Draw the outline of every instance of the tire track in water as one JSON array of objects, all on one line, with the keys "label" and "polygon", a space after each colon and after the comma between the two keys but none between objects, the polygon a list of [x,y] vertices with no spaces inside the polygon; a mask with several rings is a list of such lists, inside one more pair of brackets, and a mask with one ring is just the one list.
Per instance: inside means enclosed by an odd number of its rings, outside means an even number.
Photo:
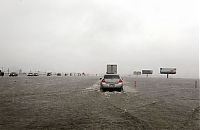
[{"label": "tire track in water", "polygon": [[[108,100],[110,99],[105,97],[104,99],[104,103],[106,103],[108,107],[109,111],[111,111],[113,115],[115,115],[117,117],[119,116],[120,117],[124,120],[130,123],[128,123],[128,124],[136,129],[140,129],[144,130],[147,129],[145,130],[150,130],[152,129],[151,125],[147,122],[143,120],[142,120],[137,117],[133,115],[129,112],[128,111],[127,109],[123,108],[120,107],[114,104],[110,101]],[[125,96],[127,96],[126,94]]]},{"label": "tire track in water", "polygon": [[[200,119],[199,115],[200,117],[200,106],[199,106],[195,108],[194,108],[191,113],[191,114],[185,122],[182,127],[178,128],[181,129],[188,129],[189,126],[190,128],[191,124],[192,126],[194,122],[195,123],[194,121],[196,120],[196,123],[197,121],[199,128],[200,126],[200,122],[199,124]],[[197,127],[196,129],[198,129]]]},{"label": "tire track in water", "polygon": [[[100,103],[103,103],[102,106],[106,106],[102,116],[107,115],[108,115],[112,118],[111,120],[115,121],[110,123],[112,124],[113,122],[115,126],[117,122],[118,123],[122,125],[122,128],[141,129],[151,130],[152,128],[152,127],[149,123],[145,121],[140,119],[137,117],[133,115],[124,108],[122,108],[112,103],[112,101],[110,101],[110,97],[116,95],[114,96],[118,95],[121,96],[125,96],[125,104],[128,94],[126,93],[137,93],[137,91],[135,89],[128,86],[124,86],[124,91],[122,92],[101,92],[99,88],[99,81],[92,86],[85,89],[84,92],[86,92],[88,94],[95,94],[93,93],[94,91],[97,95],[98,93],[98,98],[100,98],[102,102]],[[92,98],[91,100],[94,104],[97,102],[95,98]],[[100,115],[102,114],[100,113],[99,113]]]}]

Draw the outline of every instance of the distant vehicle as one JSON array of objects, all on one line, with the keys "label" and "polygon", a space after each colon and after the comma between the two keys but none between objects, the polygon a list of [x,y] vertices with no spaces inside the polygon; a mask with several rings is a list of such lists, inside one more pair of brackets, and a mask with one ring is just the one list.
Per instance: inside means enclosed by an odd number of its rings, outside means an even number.
[{"label": "distant vehicle", "polygon": [[57,76],[61,76],[61,73],[57,73]]},{"label": "distant vehicle", "polygon": [[0,76],[4,77],[2,76],[4,76],[4,71],[3,73],[0,69]]},{"label": "distant vehicle", "polygon": [[100,89],[101,91],[112,90],[123,91],[123,81],[121,77],[117,74],[105,74],[103,79],[101,79],[100,85]]},{"label": "distant vehicle", "polygon": [[109,64],[107,66],[107,70],[106,74],[117,74],[117,65]]},{"label": "distant vehicle", "polygon": [[49,72],[48,71],[47,76],[52,76],[52,74],[53,73]]},{"label": "distant vehicle", "polygon": [[31,72],[26,75],[28,76],[34,76],[33,73],[32,74]]},{"label": "distant vehicle", "polygon": [[17,76],[19,75],[15,72],[12,72],[8,75],[11,76]]},{"label": "distant vehicle", "polygon": [[35,76],[39,76],[39,74],[37,73],[32,74]]}]

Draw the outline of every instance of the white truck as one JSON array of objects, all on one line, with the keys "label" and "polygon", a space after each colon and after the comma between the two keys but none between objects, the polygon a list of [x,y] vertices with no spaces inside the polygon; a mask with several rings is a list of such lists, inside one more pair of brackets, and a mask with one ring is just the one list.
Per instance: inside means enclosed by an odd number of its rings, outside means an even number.
[{"label": "white truck", "polygon": [[117,65],[115,64],[108,64],[107,66],[107,70],[106,74],[117,74]]}]

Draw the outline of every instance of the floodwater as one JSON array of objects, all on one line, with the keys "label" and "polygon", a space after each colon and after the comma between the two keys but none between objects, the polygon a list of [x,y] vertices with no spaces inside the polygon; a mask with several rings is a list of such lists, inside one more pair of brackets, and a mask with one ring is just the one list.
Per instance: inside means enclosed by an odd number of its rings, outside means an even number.
[{"label": "floodwater", "polygon": [[200,110],[199,85],[195,86],[195,79],[172,79],[150,78],[142,78],[124,77],[124,92],[101,92],[99,89],[99,77],[58,77],[54,76],[50,77],[38,76],[40,77],[6,77],[0,78],[0,130],[22,130],[29,129],[33,130],[37,129],[42,130],[72,129],[83,130],[91,130],[106,129],[119,130],[123,129],[138,130],[160,130],[165,129],[189,130],[191,129],[196,130],[200,130]]}]

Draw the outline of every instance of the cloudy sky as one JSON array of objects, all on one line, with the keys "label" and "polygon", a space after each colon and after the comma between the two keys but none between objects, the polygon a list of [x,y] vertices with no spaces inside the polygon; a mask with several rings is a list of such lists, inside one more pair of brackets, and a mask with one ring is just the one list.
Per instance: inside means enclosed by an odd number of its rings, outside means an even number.
[{"label": "cloudy sky", "polygon": [[72,0],[10,0],[0,0],[0,67],[9,68],[14,71],[21,69],[24,71],[34,71],[38,70],[42,71],[69,72],[104,73],[106,68],[106,63],[114,63],[118,64],[118,71],[122,74],[132,74],[134,70],[149,69],[153,69],[155,74],[159,74],[159,67],[177,67],[177,77],[198,77],[199,69],[199,44],[198,21],[198,0]]}]

